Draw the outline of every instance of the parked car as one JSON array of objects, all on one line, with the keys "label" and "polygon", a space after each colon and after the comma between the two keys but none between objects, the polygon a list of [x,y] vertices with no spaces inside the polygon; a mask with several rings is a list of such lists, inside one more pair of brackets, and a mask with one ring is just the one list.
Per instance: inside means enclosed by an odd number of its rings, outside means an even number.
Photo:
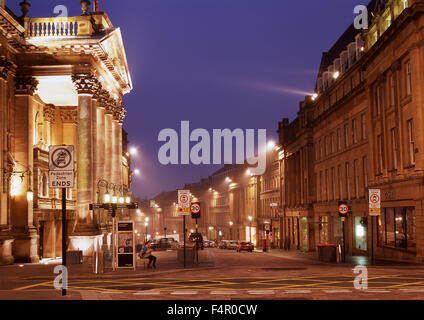
[{"label": "parked car", "polygon": [[222,240],[219,245],[219,249],[225,249],[227,248],[227,244],[230,242],[227,240]]},{"label": "parked car", "polygon": [[226,247],[226,249],[232,250],[236,250],[238,246],[238,242],[233,240],[232,240],[230,241],[229,241]]},{"label": "parked car", "polygon": [[216,243],[214,241],[208,240],[204,240],[204,247],[207,248],[214,248],[216,247]]},{"label": "parked car", "polygon": [[158,240],[153,240],[152,245],[151,243],[151,248],[158,251],[161,250],[166,250],[175,248],[174,241],[172,238],[162,238]]},{"label": "parked car", "polygon": [[240,242],[237,247],[237,252],[245,251],[252,252],[253,252],[254,248],[253,244],[249,242]]}]

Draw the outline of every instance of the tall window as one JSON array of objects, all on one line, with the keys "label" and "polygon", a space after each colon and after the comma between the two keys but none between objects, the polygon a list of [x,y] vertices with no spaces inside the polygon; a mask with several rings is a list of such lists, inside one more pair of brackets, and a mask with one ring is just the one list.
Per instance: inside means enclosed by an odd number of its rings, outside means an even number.
[{"label": "tall window", "polygon": [[341,151],[342,140],[341,135],[341,129],[339,129],[341,128],[337,129],[337,151]]},{"label": "tall window", "polygon": [[382,135],[378,135],[377,138],[377,165],[378,173],[382,173],[383,167],[383,146]]},{"label": "tall window", "polygon": [[334,141],[335,143],[334,138],[334,133],[331,133],[331,148],[330,150],[332,155],[335,151],[335,148]]},{"label": "tall window", "polygon": [[367,126],[366,119],[366,115],[365,113],[361,115],[361,137],[364,141],[367,137]]},{"label": "tall window", "polygon": [[338,179],[339,195],[339,199],[342,200],[343,196],[343,184],[342,173],[342,169],[341,165],[338,165]]},{"label": "tall window", "polygon": [[356,144],[357,142],[357,121],[358,120],[354,119],[352,121],[352,138],[353,144]]},{"label": "tall window", "polygon": [[319,140],[319,159],[321,160],[323,157],[323,153],[322,142],[323,141]]},{"label": "tall window", "polygon": [[408,96],[412,94],[412,81],[411,68],[410,61],[407,61],[405,65],[406,79],[406,95]]},{"label": "tall window", "polygon": [[326,201],[329,201],[330,199],[329,184],[329,171],[330,170],[326,169],[325,173],[326,177],[325,175],[326,183]]},{"label": "tall window", "polygon": [[332,188],[332,200],[335,200],[336,198],[336,192],[335,175],[335,169],[333,166],[331,169]]},{"label": "tall window", "polygon": [[392,157],[393,169],[398,169],[398,151],[399,153],[397,134],[397,130],[396,128],[392,128],[391,130],[392,146]]},{"label": "tall window", "polygon": [[375,104],[376,116],[380,116],[381,112],[381,101],[380,92],[380,88],[378,85],[375,89]]},{"label": "tall window", "polygon": [[350,179],[349,164],[350,163],[346,162],[345,167],[345,175],[346,181],[345,179],[346,189],[346,199],[350,200]]},{"label": "tall window", "polygon": [[363,175],[364,185],[364,189],[367,189],[368,187],[368,173],[367,158],[368,157],[364,156],[362,162],[363,160]]},{"label": "tall window", "polygon": [[395,106],[395,91],[396,93],[395,86],[395,82],[393,74],[392,76],[391,74],[389,78],[390,92],[390,104],[391,106]]},{"label": "tall window", "polygon": [[359,162],[356,158],[356,160],[354,160],[354,174],[355,192],[355,198],[359,198]]},{"label": "tall window", "polygon": [[348,126],[346,123],[344,126],[344,134],[345,144],[345,148],[348,148],[349,146],[349,137]]},{"label": "tall window", "polygon": [[403,5],[403,9],[406,9],[408,6],[408,0],[402,0]]},{"label": "tall window", "polygon": [[408,140],[409,152],[410,165],[414,165],[415,163],[415,151],[414,134],[413,119],[411,119],[407,121],[408,136]]},{"label": "tall window", "polygon": [[320,197],[319,197],[322,202],[323,200],[323,182],[322,171],[320,171]]}]

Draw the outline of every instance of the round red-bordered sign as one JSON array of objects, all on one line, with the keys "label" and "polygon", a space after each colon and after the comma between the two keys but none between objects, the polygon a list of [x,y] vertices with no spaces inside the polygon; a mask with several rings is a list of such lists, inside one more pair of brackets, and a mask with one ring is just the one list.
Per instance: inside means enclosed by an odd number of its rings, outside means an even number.
[{"label": "round red-bordered sign", "polygon": [[191,206],[191,212],[194,214],[198,214],[201,210],[201,208],[200,203],[193,203]]},{"label": "round red-bordered sign", "polygon": [[347,215],[347,214],[349,210],[349,206],[345,204],[341,204],[338,208],[338,210],[339,214],[343,215]]},{"label": "round red-bordered sign", "polygon": [[370,196],[370,202],[374,204],[376,204],[380,202],[380,198],[378,194],[376,193],[372,193]]}]

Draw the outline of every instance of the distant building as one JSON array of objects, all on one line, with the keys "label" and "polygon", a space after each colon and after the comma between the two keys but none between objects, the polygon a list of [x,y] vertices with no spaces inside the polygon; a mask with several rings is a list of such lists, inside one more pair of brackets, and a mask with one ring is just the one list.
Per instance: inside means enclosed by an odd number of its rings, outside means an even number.
[{"label": "distant building", "polygon": [[[339,201],[347,201],[351,209],[346,225],[345,234],[347,254],[371,256],[373,247],[376,258],[418,262],[424,262],[423,214],[424,148],[422,98],[423,84],[423,36],[419,29],[424,25],[424,0],[373,1],[368,6],[371,20],[369,29],[362,32],[350,26],[329,51],[323,54],[316,84],[316,95],[301,102],[298,118],[291,123],[286,119],[279,124],[280,142],[284,150],[282,184],[284,215],[284,230],[283,235],[285,246],[305,251],[316,250],[319,243],[340,243],[343,233],[337,210]],[[382,199],[382,215],[376,219],[370,219],[368,212],[368,192],[370,188],[381,189]]]}]

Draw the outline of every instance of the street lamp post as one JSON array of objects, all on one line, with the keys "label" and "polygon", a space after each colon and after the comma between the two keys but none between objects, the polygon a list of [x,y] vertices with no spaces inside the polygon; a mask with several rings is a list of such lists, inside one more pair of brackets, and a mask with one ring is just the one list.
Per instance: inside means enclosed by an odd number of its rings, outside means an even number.
[{"label": "street lamp post", "polygon": [[250,224],[250,233],[249,231],[250,239],[250,243],[252,243],[252,220],[253,220],[252,216],[250,216],[248,217]]}]

